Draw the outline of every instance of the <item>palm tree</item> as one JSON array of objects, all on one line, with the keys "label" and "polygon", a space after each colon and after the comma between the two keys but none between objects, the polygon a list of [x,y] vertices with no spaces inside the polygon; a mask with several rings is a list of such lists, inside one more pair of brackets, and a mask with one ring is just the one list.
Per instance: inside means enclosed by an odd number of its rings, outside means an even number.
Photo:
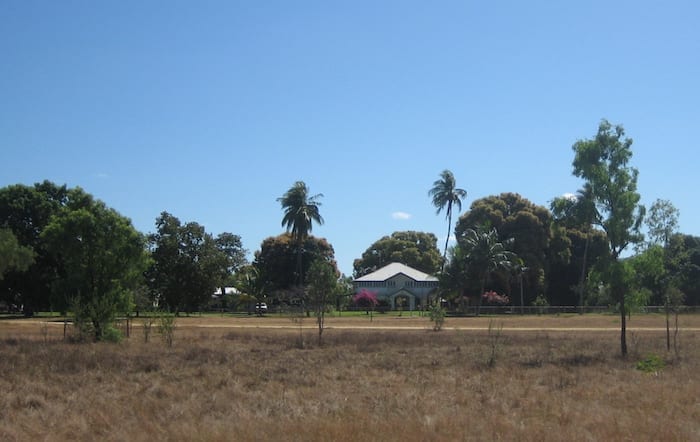
[{"label": "palm tree", "polygon": [[324,195],[318,194],[309,197],[309,190],[306,184],[302,181],[298,181],[282,196],[276,200],[280,203],[284,211],[282,223],[291,234],[297,249],[297,267],[295,277],[297,285],[303,284],[302,265],[302,260],[303,244],[312,230],[314,221],[320,225],[322,225],[324,221],[319,212],[319,207],[321,204],[318,200]]},{"label": "palm tree", "polygon": [[575,196],[566,196],[558,198],[552,201],[551,208],[555,220],[562,222],[569,227],[581,228],[585,236],[585,242],[582,260],[582,265],[578,283],[576,290],[578,290],[580,313],[583,313],[583,302],[584,286],[587,276],[587,263],[589,246],[594,224],[598,221],[600,217],[597,211],[593,197],[593,189],[590,183],[585,183],[583,188],[578,190]]},{"label": "palm tree", "polygon": [[443,209],[445,209],[448,222],[448,231],[443,256],[441,271],[442,273],[445,264],[448,244],[451,230],[451,223],[453,211],[453,204],[459,210],[461,210],[462,199],[466,197],[467,193],[465,189],[456,188],[456,181],[452,172],[448,170],[444,170],[440,175],[441,179],[436,180],[428,193],[432,198],[432,203],[437,209],[436,214],[440,214]]},{"label": "palm tree", "polygon": [[503,242],[499,241],[497,229],[493,228],[489,230],[482,229],[467,229],[458,246],[462,249],[460,253],[464,260],[464,264],[468,272],[475,276],[478,280],[480,284],[479,298],[477,312],[478,317],[482,301],[482,296],[485,292],[486,284],[490,274],[500,268],[509,268],[516,258],[515,254],[507,249],[512,241],[508,240]]}]

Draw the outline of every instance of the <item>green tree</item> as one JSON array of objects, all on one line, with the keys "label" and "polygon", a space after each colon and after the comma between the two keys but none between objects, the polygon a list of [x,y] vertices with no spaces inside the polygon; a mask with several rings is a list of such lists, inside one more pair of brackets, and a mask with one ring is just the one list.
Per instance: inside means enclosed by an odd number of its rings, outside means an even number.
[{"label": "green tree", "polygon": [[[555,225],[563,228],[570,244],[571,258],[568,263],[562,263],[560,271],[552,272],[557,275],[565,277],[577,262],[579,262],[578,278],[575,288],[581,313],[583,313],[585,291],[587,286],[586,282],[591,264],[594,264],[602,253],[606,241],[604,235],[599,231],[593,229],[593,223],[596,218],[596,208],[593,200],[592,187],[587,183],[574,196],[570,195],[553,199],[550,206]],[[553,289],[561,291],[569,287],[556,286]],[[550,284],[555,278],[550,278]],[[573,284],[565,284],[569,286]]]},{"label": "green tree", "polygon": [[632,155],[632,140],[624,137],[624,130],[621,125],[613,126],[606,120],[602,120],[595,138],[577,141],[573,146],[575,157],[573,163],[574,175],[583,179],[590,185],[593,199],[597,210],[594,222],[607,234],[610,260],[608,278],[614,298],[619,302],[621,319],[621,332],[620,336],[621,352],[624,357],[627,353],[625,304],[626,286],[618,276],[623,274],[619,261],[620,255],[629,245],[638,243],[643,240],[640,229],[644,216],[644,207],[639,204],[640,196],[637,190],[638,170],[628,165]]},{"label": "green tree", "polygon": [[479,314],[482,301],[482,297],[486,290],[486,285],[491,274],[497,270],[502,269],[508,269],[514,261],[517,255],[507,249],[512,241],[501,242],[497,231],[494,227],[489,229],[483,228],[478,229],[468,229],[462,236],[458,237],[458,248],[462,249],[458,256],[462,256],[464,260],[463,265],[466,269],[466,274],[473,276],[479,284],[477,316]]},{"label": "green tree", "polygon": [[684,295],[686,305],[700,305],[700,237],[691,235],[681,234],[674,234],[670,239],[669,243],[665,248],[665,260],[668,271],[673,277],[673,283]]},{"label": "green tree", "polygon": [[[274,293],[276,297],[288,300],[295,298],[303,301],[304,292],[298,284],[296,273],[299,247],[289,232],[278,236],[266,238],[261,244],[260,250],[256,251],[253,264],[258,270],[269,286],[269,290]],[[303,250],[301,270],[305,274],[315,260],[327,261],[337,268],[332,245],[323,238],[317,238],[312,235],[308,235],[302,244],[301,250]]]},{"label": "green tree", "polygon": [[282,223],[291,235],[296,245],[297,263],[295,277],[296,285],[304,285],[304,279],[302,263],[303,245],[304,241],[312,231],[314,221],[320,225],[325,222],[320,214],[319,208],[321,204],[319,200],[324,194],[309,195],[309,189],[303,181],[298,181],[282,196],[276,200],[280,203],[284,212]]},{"label": "green tree", "polygon": [[95,340],[102,340],[118,311],[129,311],[132,303],[133,291],[140,283],[147,261],[144,237],[131,226],[131,221],[79,189],[69,191],[67,204],[58,214],[53,216],[41,235],[49,249],[62,260],[63,270],[54,281],[54,289],[72,302],[77,323],[93,334]]},{"label": "green tree", "polygon": [[414,268],[428,274],[435,274],[440,270],[441,258],[437,243],[437,237],[431,233],[412,231],[393,232],[391,236],[385,236],[375,242],[363,253],[361,258],[354,261],[354,276],[359,277],[376,270],[393,262],[401,263]]},{"label": "green tree", "polygon": [[35,255],[32,264],[26,269],[8,269],[0,283],[0,292],[2,292],[6,302],[24,306],[24,315],[31,316],[36,310],[52,308],[63,311],[68,307],[52,292],[52,284],[57,274],[61,271],[62,265],[58,257],[53,255],[47,247],[41,234],[53,216],[57,214],[67,202],[68,188],[47,181],[29,186],[18,184],[0,188],[0,226],[9,229],[16,239],[19,246],[31,249]]},{"label": "green tree", "polygon": [[457,207],[457,211],[461,211],[462,200],[467,196],[466,190],[456,187],[456,180],[450,170],[444,170],[440,175],[440,179],[436,180],[429,192],[429,196],[431,196],[433,205],[437,208],[436,214],[440,214],[441,210],[445,210],[446,219],[448,220],[448,228],[447,233],[441,266],[441,272],[443,271],[446,261],[448,244],[451,233],[451,229],[453,210],[453,206]]},{"label": "green tree", "polygon": [[663,246],[667,246],[672,236],[677,233],[679,212],[677,208],[668,200],[656,199],[650,208],[649,213],[645,220],[648,231],[648,244],[657,244]]},{"label": "green tree", "polygon": [[[468,229],[477,230],[484,226],[496,229],[499,235],[499,242],[505,242],[512,238],[512,251],[523,260],[525,266],[529,269],[524,275],[523,280],[526,302],[532,302],[537,294],[546,292],[547,284],[552,263],[566,263],[569,258],[568,244],[559,231],[552,228],[552,215],[546,207],[537,205],[516,193],[502,193],[473,201],[468,211],[461,215],[455,227],[455,233],[458,240]],[[509,290],[509,282],[503,281],[503,290]]]},{"label": "green tree", "polygon": [[6,228],[0,228],[0,280],[2,280],[6,271],[11,270],[22,272],[26,270],[33,263],[34,257],[34,253],[31,248],[20,245],[12,231]]},{"label": "green tree", "polygon": [[325,319],[325,315],[328,309],[334,303],[337,293],[338,273],[332,264],[324,260],[315,260],[311,265],[308,272],[308,281],[309,279],[308,291],[309,301],[313,307],[317,322],[318,328],[318,337],[319,345],[322,345],[322,334],[324,330]]},{"label": "green tree", "polygon": [[171,311],[177,313],[184,311],[190,313],[199,309],[209,301],[216,288],[222,286],[241,262],[240,257],[244,250],[240,248],[237,236],[227,233],[220,235],[218,240],[205,231],[204,227],[195,222],[181,223],[178,218],[163,211],[156,221],[157,232],[149,236],[149,243],[152,255],[152,264],[147,273],[152,292],[161,307],[166,307]]}]

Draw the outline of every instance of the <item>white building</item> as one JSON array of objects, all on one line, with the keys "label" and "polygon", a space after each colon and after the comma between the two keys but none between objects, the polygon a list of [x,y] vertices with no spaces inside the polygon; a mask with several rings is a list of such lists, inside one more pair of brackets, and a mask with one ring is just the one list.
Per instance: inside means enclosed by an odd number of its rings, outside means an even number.
[{"label": "white building", "polygon": [[354,289],[356,293],[363,289],[376,293],[378,301],[387,301],[392,309],[396,309],[399,305],[406,309],[413,310],[427,306],[428,300],[437,291],[439,283],[438,278],[425,273],[400,263],[392,263],[373,272],[353,280]]}]

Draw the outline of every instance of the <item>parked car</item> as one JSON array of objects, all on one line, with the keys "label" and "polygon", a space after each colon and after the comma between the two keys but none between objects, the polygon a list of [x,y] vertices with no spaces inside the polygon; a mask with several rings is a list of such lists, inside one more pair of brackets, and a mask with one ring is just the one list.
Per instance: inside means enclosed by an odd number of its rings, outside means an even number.
[{"label": "parked car", "polygon": [[262,315],[268,312],[268,308],[266,303],[256,303],[255,307],[255,311],[258,315]]}]

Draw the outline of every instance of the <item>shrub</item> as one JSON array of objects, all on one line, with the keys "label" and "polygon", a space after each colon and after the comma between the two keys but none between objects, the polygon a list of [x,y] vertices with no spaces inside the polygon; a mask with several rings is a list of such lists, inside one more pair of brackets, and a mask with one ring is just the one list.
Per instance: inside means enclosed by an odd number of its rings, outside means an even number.
[{"label": "shrub", "polygon": [[644,359],[638,362],[636,366],[637,369],[646,373],[657,373],[661,371],[665,366],[665,361],[659,356],[654,354],[650,354]]}]

